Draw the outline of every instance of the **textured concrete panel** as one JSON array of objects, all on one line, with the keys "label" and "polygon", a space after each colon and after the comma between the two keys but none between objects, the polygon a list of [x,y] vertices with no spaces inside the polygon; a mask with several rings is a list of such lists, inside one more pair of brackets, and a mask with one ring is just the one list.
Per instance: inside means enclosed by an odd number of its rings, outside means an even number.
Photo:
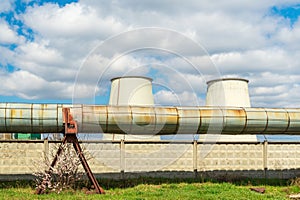
[{"label": "textured concrete panel", "polygon": [[258,144],[216,144],[208,145],[198,145],[198,169],[201,170],[241,170],[259,170],[263,169],[263,156],[262,145]]},{"label": "textured concrete panel", "polygon": [[268,169],[295,169],[300,168],[300,145],[294,144],[287,144],[283,145],[279,144],[269,144],[268,147],[268,155],[267,153],[268,161]]},{"label": "textured concrete panel", "polygon": [[192,145],[188,144],[175,144],[171,143],[163,144],[157,143],[159,144],[126,144],[125,153],[125,171],[128,172],[153,171],[160,171],[181,170],[192,171],[193,164],[192,161],[193,156],[192,155]]},{"label": "textured concrete panel", "polygon": [[[160,174],[164,172],[168,175],[169,171],[174,177],[174,172],[191,175],[195,168],[200,173],[208,173],[219,172],[222,174],[240,172],[244,176],[248,176],[252,177],[255,171],[264,172],[265,177],[273,177],[284,178],[294,176],[300,168],[300,145],[296,144],[266,144],[266,167],[267,171],[264,171],[264,144],[202,144],[184,143],[155,143],[135,142],[127,143],[104,143],[100,142],[86,143],[82,144],[85,155],[93,172],[97,174],[106,174],[119,173],[122,171],[126,173],[146,173],[148,172]],[[0,144],[0,175],[27,174],[31,174],[34,168],[32,163],[42,161],[45,150],[50,158],[55,152],[59,144],[50,142],[6,142],[2,141]]]},{"label": "textured concrete panel", "polygon": [[96,173],[121,172],[120,171],[120,144],[112,143],[90,143],[86,144],[82,144],[82,146],[88,157],[92,158],[88,161],[92,171]]},{"label": "textured concrete panel", "polygon": [[38,158],[42,157],[44,155],[43,152],[43,143],[21,143],[23,144],[17,143],[0,143],[0,157],[1,163],[0,170],[0,174],[22,174],[31,173],[33,168],[34,161]]}]

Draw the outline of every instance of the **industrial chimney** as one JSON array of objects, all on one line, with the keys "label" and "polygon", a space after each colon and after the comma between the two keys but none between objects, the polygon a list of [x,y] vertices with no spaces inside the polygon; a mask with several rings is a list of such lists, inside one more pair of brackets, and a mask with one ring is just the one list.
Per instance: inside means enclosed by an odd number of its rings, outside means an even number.
[{"label": "industrial chimney", "polygon": [[208,88],[207,86],[206,106],[221,106],[242,107],[251,107],[248,89],[248,80],[240,78],[224,78],[222,79],[218,79],[212,80],[207,82]]}]

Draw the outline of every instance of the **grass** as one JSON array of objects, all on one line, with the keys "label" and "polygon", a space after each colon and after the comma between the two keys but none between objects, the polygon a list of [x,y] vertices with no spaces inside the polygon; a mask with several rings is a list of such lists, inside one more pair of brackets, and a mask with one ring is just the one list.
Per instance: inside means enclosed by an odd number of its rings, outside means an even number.
[{"label": "grass", "polygon": [[[232,183],[224,182],[209,181],[201,182],[193,179],[187,180],[177,179],[179,180],[144,178],[137,179],[132,179],[124,181],[102,180],[99,181],[100,185],[105,189],[106,193],[105,195],[93,194],[87,194],[82,190],[72,191],[74,190],[65,191],[59,194],[51,193],[50,194],[38,195],[34,194],[35,190],[32,182],[6,182],[0,184],[0,199],[31,199],[29,200],[38,199],[137,199],[170,199],[174,200],[179,199],[247,199],[288,199],[289,194],[299,193],[300,189],[298,185],[290,185],[289,181],[274,180],[273,184],[266,185],[262,185],[260,180],[245,181]],[[264,187],[267,191],[263,194],[257,193],[250,190],[250,187]]]}]

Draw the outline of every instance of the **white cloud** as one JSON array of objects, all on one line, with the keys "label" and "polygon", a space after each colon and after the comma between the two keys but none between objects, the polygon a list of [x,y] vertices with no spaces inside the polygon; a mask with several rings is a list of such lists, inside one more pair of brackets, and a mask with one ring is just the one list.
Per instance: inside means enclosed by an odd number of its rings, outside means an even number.
[{"label": "white cloud", "polygon": [[36,75],[43,79],[51,81],[72,81],[73,83],[78,67],[77,60],[69,60],[61,55],[61,52],[57,49],[49,47],[44,41],[39,43],[35,42],[28,42],[25,44],[17,47],[14,52],[13,60],[13,64],[20,69]]},{"label": "white cloud", "polygon": [[220,68],[222,73],[230,73],[237,72],[235,73],[247,72],[251,73],[252,72],[264,72],[268,71],[279,72],[283,72],[283,68],[287,72],[298,72],[299,61],[295,58],[299,55],[292,53],[290,53],[282,49],[276,48],[269,49],[261,49],[242,52],[232,52],[216,54],[212,55],[212,59],[215,64]]},{"label": "white cloud", "polygon": [[257,95],[265,95],[263,96],[270,95],[276,95],[281,94],[287,91],[288,91],[288,87],[287,87],[284,85],[278,85],[280,86],[270,87],[258,87],[254,88],[252,94]]},{"label": "white cloud", "polygon": [[16,50],[18,54],[23,56],[22,57],[23,61],[28,62],[37,63],[41,65],[45,65],[56,66],[57,64],[61,64],[63,60],[62,56],[61,56],[59,51],[55,49],[47,47],[47,44],[41,43],[43,42],[38,43],[34,42],[29,42],[24,45],[21,46]]},{"label": "white cloud", "polygon": [[14,0],[4,0],[0,1],[0,12],[4,12],[9,11],[11,10],[13,6]]},{"label": "white cloud", "polygon": [[203,106],[204,104],[204,100],[200,98],[198,98],[196,94],[192,92],[189,92],[185,91],[181,93],[177,93],[173,91],[163,90],[161,90],[154,94],[154,99],[156,104],[158,105],[171,106],[169,105],[184,106]]},{"label": "white cloud", "polygon": [[[192,34],[197,41],[204,45],[211,52],[229,50],[238,50],[258,48],[269,45],[266,37],[278,30],[282,18],[270,16],[269,9],[275,5],[282,5],[282,2],[267,1],[261,2],[245,1],[241,2],[237,1],[201,1],[197,2],[193,1],[186,1],[183,3],[180,1],[163,1],[142,1],[138,2],[134,1],[130,1],[125,3],[121,1],[115,1],[110,4],[104,3],[100,3],[93,1],[86,0],[81,2],[87,5],[92,5],[97,11],[105,16],[113,15],[117,19],[135,27],[148,26],[154,26],[175,29],[188,35]],[[291,4],[297,1],[291,1],[284,4]]]},{"label": "white cloud", "polygon": [[249,91],[251,99],[253,105],[257,107],[299,107],[299,97],[298,93],[300,92],[300,88],[298,83],[297,83],[300,78],[300,75],[294,74],[296,75],[288,74],[289,75],[283,74],[279,74],[268,72],[257,74],[253,74],[250,78],[249,86],[250,84],[250,91]]},{"label": "white cloud", "polygon": [[288,84],[293,84],[297,82],[300,78],[300,75],[298,74],[291,73],[287,74],[283,73],[265,72],[257,74],[252,74],[251,76],[250,85],[254,86],[255,87],[263,85],[265,86],[272,87],[279,85]]},{"label": "white cloud", "polygon": [[282,29],[278,30],[279,31],[274,34],[274,42],[277,42],[282,48],[287,49],[287,50],[292,52],[295,51],[299,51],[299,45],[298,45],[300,41],[300,21],[298,17],[298,21],[293,25],[293,29],[289,26],[282,27]]},{"label": "white cloud", "polygon": [[[15,96],[26,99],[71,99],[73,95],[73,85],[67,82],[59,81],[48,81],[38,76],[23,70],[19,70],[11,73],[0,72],[1,83],[0,90],[0,95],[11,96]],[[82,95],[76,97],[84,97],[91,94],[85,93],[91,91],[89,88],[95,88],[94,85],[78,84],[77,88],[81,90]]]},{"label": "white cloud", "polygon": [[[299,19],[291,28],[288,20],[271,14],[270,10],[273,6],[282,7],[299,3],[295,1],[274,1],[268,0],[263,2],[243,1],[232,0],[228,1],[188,1],[183,2],[178,0],[172,1],[112,1],[81,0],[77,3],[66,4],[65,6],[49,3],[27,7],[26,12],[15,17],[23,22],[25,26],[12,25],[0,19],[0,44],[18,44],[14,50],[0,46],[1,55],[0,62],[2,66],[12,64],[21,70],[8,73],[2,71],[1,80],[5,80],[6,89],[2,90],[2,94],[15,95],[25,98],[46,98],[50,97],[65,98],[71,95],[74,81],[82,97],[94,95],[90,92],[101,92],[106,91],[110,84],[109,79],[115,76],[128,75],[144,75],[151,74],[156,75],[154,82],[163,86],[164,90],[158,91],[155,96],[159,103],[166,104],[178,103],[178,99],[186,105],[193,105],[194,101],[205,102],[199,96],[204,94],[206,89],[206,81],[212,78],[234,76],[248,78],[251,97],[254,106],[285,106],[296,105],[299,98],[295,93],[299,92],[299,83],[300,51],[298,45],[300,41],[300,23]],[[200,43],[200,47],[185,39],[165,32],[155,33],[146,31],[120,38],[99,50],[103,41],[113,35],[129,30],[147,26],[173,29]],[[117,57],[119,53],[138,47],[155,47],[165,49],[160,51],[142,51],[128,54]],[[12,1],[0,2],[0,12],[11,10],[14,6]],[[24,32],[29,29],[33,31],[31,39],[26,40],[17,34],[16,30]],[[114,58],[117,58],[108,69],[106,67]],[[211,61],[205,53],[206,49],[211,55]],[[80,68],[80,77],[76,79],[77,72]],[[158,72],[150,72],[150,67]],[[194,68],[187,60],[196,65]],[[98,83],[99,78],[105,82]]]},{"label": "white cloud", "polygon": [[20,43],[23,39],[23,38],[18,36],[16,32],[12,29],[11,28],[6,21],[0,19],[0,44],[11,44]]},{"label": "white cloud", "polygon": [[89,6],[85,6],[79,3],[74,3],[68,4],[64,7],[60,7],[56,4],[47,3],[42,6],[36,6],[28,8],[25,14],[22,15],[24,20],[25,24],[31,28],[42,36],[51,39],[56,39],[60,38],[71,39],[80,38],[80,40],[88,40],[100,38],[104,38],[108,37],[113,34],[120,32],[124,28],[121,23],[115,20],[113,16],[106,17],[104,18],[99,15],[102,13],[97,13],[93,7]]},{"label": "white cloud", "polygon": [[7,48],[0,46],[0,50],[1,54],[0,59],[0,66],[8,66],[6,65],[10,63],[13,62],[14,52]]},{"label": "white cloud", "polygon": [[[1,87],[1,94],[11,96],[15,95],[26,99],[34,99],[39,98],[48,93],[49,86],[46,81],[37,76],[36,76],[25,71],[16,71],[16,72],[9,74],[1,74],[1,78],[2,82]],[[38,94],[37,92],[39,91],[43,91],[43,89],[48,92]]]}]

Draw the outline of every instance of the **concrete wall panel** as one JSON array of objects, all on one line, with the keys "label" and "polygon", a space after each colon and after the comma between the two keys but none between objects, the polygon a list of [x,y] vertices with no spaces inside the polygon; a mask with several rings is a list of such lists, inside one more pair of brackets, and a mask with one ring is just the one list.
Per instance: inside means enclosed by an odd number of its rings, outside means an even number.
[{"label": "concrete wall panel", "polygon": [[[200,144],[189,142],[184,143],[148,142],[141,142],[135,141],[127,142],[122,141],[113,143],[107,142],[92,142],[80,144],[86,152],[84,153],[93,172],[97,174],[117,174],[121,172],[129,174],[140,173],[154,173],[154,176],[164,173],[172,176],[173,173],[190,176],[195,170],[199,173],[206,173],[210,174],[214,172],[227,176],[226,174],[235,172],[244,176],[255,177],[255,173],[259,173],[258,177],[264,174],[269,178],[273,177],[282,178],[291,177],[296,175],[300,168],[300,144],[292,143],[284,143],[280,144],[274,143],[252,143],[238,144],[231,143],[209,144]],[[34,168],[33,163],[42,160],[45,151],[50,157],[57,148],[58,143],[38,141],[6,141],[2,140],[0,143],[0,175],[4,176],[22,174],[31,174]]]}]

